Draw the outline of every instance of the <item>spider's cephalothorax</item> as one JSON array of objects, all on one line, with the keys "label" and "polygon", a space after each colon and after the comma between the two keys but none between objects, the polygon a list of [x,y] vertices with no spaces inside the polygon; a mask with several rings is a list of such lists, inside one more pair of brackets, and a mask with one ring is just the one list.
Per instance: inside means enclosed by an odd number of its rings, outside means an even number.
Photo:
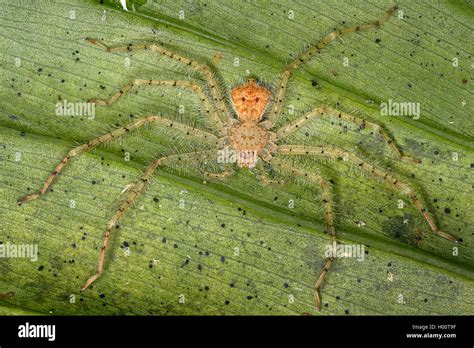
[{"label": "spider's cephalothorax", "polygon": [[230,142],[232,147],[236,154],[236,158],[238,166],[251,168],[255,167],[259,157],[267,144],[271,144],[271,134],[265,130],[265,124],[261,125],[262,116],[270,101],[271,92],[269,88],[259,85],[255,79],[248,79],[245,84],[240,85],[232,89],[231,94],[231,100],[239,122],[234,122],[230,134]]},{"label": "spider's cephalothorax", "polygon": [[[254,168],[260,158],[271,168],[275,168],[289,176],[304,176],[307,181],[320,189],[326,224],[326,230],[331,239],[332,250],[336,250],[337,241],[332,204],[331,187],[323,176],[296,168],[287,158],[292,155],[330,158],[334,159],[345,158],[357,168],[371,177],[380,179],[393,190],[408,197],[434,233],[451,241],[461,241],[454,236],[441,231],[416,194],[409,185],[399,180],[395,174],[360,158],[357,154],[329,146],[306,146],[295,144],[285,144],[281,141],[299,130],[307,123],[320,117],[333,117],[369,128],[384,139],[396,158],[403,162],[420,163],[415,159],[404,155],[382,126],[359,117],[333,109],[327,106],[318,106],[293,121],[273,130],[281,113],[290,76],[293,72],[340,36],[355,32],[379,27],[395,14],[398,7],[394,6],[387,11],[381,19],[333,31],[303,52],[282,71],[280,83],[276,87],[270,112],[263,122],[263,116],[272,95],[270,89],[257,83],[255,79],[249,80],[231,90],[231,100],[237,116],[237,120],[233,118],[213,73],[208,66],[155,44],[110,47],[95,39],[87,39],[87,41],[109,52],[127,52],[135,50],[149,49],[159,54],[179,62],[198,71],[206,80],[209,94],[196,82],[188,80],[161,80],[137,79],[126,85],[108,99],[93,99],[89,101],[101,105],[110,105],[135,86],[165,86],[191,90],[199,97],[205,112],[213,126],[215,133],[207,132],[167,118],[155,115],[144,116],[134,122],[105,134],[71,150],[56,167],[38,192],[18,199],[20,204],[37,199],[46,193],[50,185],[73,157],[106,142],[114,140],[145,124],[154,123],[164,127],[170,127],[182,133],[206,143],[215,149],[210,150],[176,154],[155,159],[148,167],[140,179],[130,189],[127,198],[110,220],[105,230],[99,256],[97,271],[82,286],[83,291],[103,274],[105,257],[114,228],[145,188],[157,168],[186,161],[203,162],[216,159],[217,152],[223,147],[231,147],[236,154],[236,161],[239,167]],[[317,307],[322,307],[319,291],[328,272],[336,257],[335,252],[327,256],[313,288]],[[204,173],[208,177],[223,179],[234,172],[227,167],[224,173]],[[256,168],[262,173],[259,177],[265,182],[269,182],[265,168]]]}]

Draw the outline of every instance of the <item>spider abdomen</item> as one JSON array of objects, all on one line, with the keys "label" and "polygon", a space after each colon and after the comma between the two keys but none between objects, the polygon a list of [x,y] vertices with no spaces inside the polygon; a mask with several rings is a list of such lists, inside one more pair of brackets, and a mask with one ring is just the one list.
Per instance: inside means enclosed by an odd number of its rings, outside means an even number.
[{"label": "spider abdomen", "polygon": [[233,88],[231,92],[231,99],[238,118],[242,122],[259,122],[261,119],[264,112],[270,101],[271,91],[267,87],[259,85],[255,79],[248,79],[246,83]]}]

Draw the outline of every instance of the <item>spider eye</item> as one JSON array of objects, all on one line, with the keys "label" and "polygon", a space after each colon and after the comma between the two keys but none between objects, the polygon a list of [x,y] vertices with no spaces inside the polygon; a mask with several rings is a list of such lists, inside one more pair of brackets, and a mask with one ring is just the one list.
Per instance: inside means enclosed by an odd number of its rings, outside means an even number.
[{"label": "spider eye", "polygon": [[259,100],[258,96],[255,101],[258,102]]},{"label": "spider eye", "polygon": [[245,97],[242,97],[242,101],[244,102],[245,101]]}]

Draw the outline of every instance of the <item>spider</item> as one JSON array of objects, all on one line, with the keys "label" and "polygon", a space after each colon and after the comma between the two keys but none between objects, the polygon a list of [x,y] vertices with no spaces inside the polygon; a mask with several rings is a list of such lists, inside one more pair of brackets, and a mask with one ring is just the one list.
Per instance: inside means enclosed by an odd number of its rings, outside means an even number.
[{"label": "spider", "polygon": [[[303,176],[311,183],[320,187],[325,215],[326,233],[330,236],[332,249],[336,250],[337,242],[331,194],[331,186],[322,176],[296,168],[281,159],[285,156],[297,155],[326,157],[336,159],[343,157],[370,176],[381,179],[395,190],[409,197],[413,204],[429,225],[430,229],[439,236],[454,242],[462,241],[454,236],[440,230],[413,190],[386,170],[371,164],[360,158],[356,154],[329,146],[310,146],[281,144],[281,142],[312,119],[329,116],[355,123],[362,127],[368,127],[381,136],[398,160],[415,164],[421,161],[404,155],[382,126],[359,117],[323,105],[317,107],[293,121],[277,129],[275,127],[281,113],[290,77],[293,72],[315,56],[338,37],[363,30],[367,30],[380,27],[395,14],[398,7],[394,6],[387,10],[380,19],[330,32],[320,41],[306,49],[283,69],[280,80],[274,92],[254,78],[250,78],[230,91],[230,101],[226,100],[210,67],[195,60],[169,50],[161,45],[152,44],[111,47],[97,39],[87,38],[88,42],[108,52],[123,52],[139,50],[149,50],[179,62],[199,72],[204,78],[207,84],[207,90],[191,80],[152,80],[136,79],[126,85],[108,99],[92,99],[88,102],[107,107],[134,87],[143,86],[166,86],[191,90],[198,96],[204,108],[205,113],[214,127],[215,134],[155,115],[144,116],[132,123],[102,135],[70,150],[46,180],[39,192],[18,199],[19,204],[38,199],[46,193],[49,187],[73,157],[106,142],[114,140],[144,125],[153,123],[165,127],[172,127],[176,130],[212,146],[214,150],[198,151],[171,155],[155,159],[147,168],[141,177],[130,189],[125,200],[109,221],[105,230],[99,254],[97,270],[81,287],[82,292],[101,276],[104,270],[104,263],[113,229],[140,195],[156,170],[161,167],[179,162],[194,161],[202,163],[209,160],[215,160],[219,152],[224,150],[235,153],[235,162],[239,168],[255,169],[262,174],[259,177],[264,184],[273,181],[268,179],[264,165],[292,176]],[[336,256],[335,252],[327,258],[314,284],[313,291],[317,309],[321,308],[320,289]],[[220,173],[201,173],[207,177],[222,179],[233,174],[232,167],[226,164],[226,169]],[[228,104],[233,106],[237,118],[233,117]]]}]

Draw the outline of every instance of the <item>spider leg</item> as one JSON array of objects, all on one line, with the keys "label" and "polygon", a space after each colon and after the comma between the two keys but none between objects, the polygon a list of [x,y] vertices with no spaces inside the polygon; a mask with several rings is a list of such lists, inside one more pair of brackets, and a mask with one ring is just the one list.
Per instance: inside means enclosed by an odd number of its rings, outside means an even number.
[{"label": "spider leg", "polygon": [[204,160],[215,156],[215,151],[202,151],[196,152],[174,155],[173,155],[154,160],[147,168],[138,182],[136,182],[130,190],[127,197],[118,210],[109,221],[103,236],[103,240],[99,255],[97,271],[91,276],[87,280],[81,288],[81,291],[83,291],[99,278],[103,272],[105,259],[107,252],[111,234],[113,229],[123,217],[125,213],[132,205],[143,191],[145,187],[158,167],[181,161],[200,160]]},{"label": "spider leg", "polygon": [[230,164],[230,163],[225,166],[225,170],[224,171],[220,173],[216,173],[202,172],[202,175],[206,177],[207,178],[217,180],[223,180],[233,174],[233,164]]},{"label": "spider leg", "polygon": [[454,242],[459,242],[462,240],[450,234],[444,232],[439,229],[430,214],[422,204],[415,193],[407,184],[403,183],[397,179],[391,174],[373,165],[366,162],[358,157],[353,153],[345,151],[340,149],[327,147],[314,147],[295,145],[283,145],[278,148],[278,153],[293,155],[300,155],[323,156],[336,159],[339,158],[343,158],[354,163],[357,167],[373,177],[380,178],[397,191],[409,197],[416,208],[424,218],[434,233],[441,237]]},{"label": "spider leg", "polygon": [[[272,154],[276,152],[278,150],[278,146],[274,143],[278,140],[277,134],[273,132],[267,130],[266,135],[266,141],[265,145],[260,151],[258,155],[263,161],[269,163],[272,158]],[[257,161],[257,165],[258,163],[260,161]]]},{"label": "spider leg", "polygon": [[150,115],[141,118],[132,123],[120,128],[116,129],[76,147],[70,150],[60,163],[56,167],[52,173],[50,174],[41,188],[38,193],[24,196],[18,200],[19,204],[34,200],[39,198],[45,194],[50,186],[59,174],[70,161],[74,157],[83,152],[91,149],[103,143],[114,140],[129,133],[130,131],[150,123],[157,123],[163,126],[172,127],[186,134],[194,136],[204,141],[214,145],[218,143],[218,138],[214,135],[198,129],[164,118],[158,116]]},{"label": "spider leg", "polygon": [[321,308],[321,298],[319,292],[320,287],[321,287],[334,260],[335,260],[337,244],[336,233],[334,221],[334,215],[331,203],[331,188],[328,182],[324,178],[319,175],[302,171],[297,169],[290,165],[278,159],[273,158],[269,163],[272,166],[279,169],[284,172],[291,173],[292,177],[294,175],[301,177],[304,177],[310,181],[320,186],[322,190],[322,200],[325,212],[326,225],[326,229],[331,238],[332,250],[332,255],[327,258],[322,268],[313,288],[313,293],[315,297],[318,310]]},{"label": "spider leg", "polygon": [[374,28],[377,28],[384,24],[388,19],[394,15],[398,7],[394,6],[386,11],[384,15],[381,19],[333,31],[327,35],[321,40],[304,51],[284,69],[281,75],[281,81],[278,86],[275,101],[272,107],[268,120],[274,125],[276,124],[281,113],[282,107],[288,84],[288,81],[292,73],[300,67],[300,66],[308,61],[318,54],[320,50],[324,48],[338,37],[351,33]]},{"label": "spider leg", "polygon": [[90,38],[86,38],[86,41],[108,52],[128,52],[138,50],[151,50],[157,53],[180,62],[184,65],[191,67],[200,72],[204,76],[210,91],[213,100],[217,106],[217,112],[223,123],[229,128],[232,124],[231,114],[226,104],[225,99],[220,90],[218,82],[215,78],[215,75],[207,65],[203,64],[184,56],[180,55],[169,50],[160,45],[153,44],[135,45],[130,44],[125,46],[120,46],[112,47],[105,44],[101,40]]},{"label": "spider leg", "polygon": [[90,99],[88,102],[103,106],[107,106],[113,103],[124,94],[130,91],[130,89],[136,86],[168,86],[186,89],[187,88],[193,91],[199,98],[205,108],[206,113],[211,120],[218,131],[223,135],[227,133],[221,120],[215,111],[207,96],[199,85],[191,81],[183,80],[153,80],[135,79],[123,87],[111,97],[108,99]]},{"label": "spider leg", "polygon": [[405,156],[396,144],[394,139],[390,137],[383,127],[377,124],[356,116],[346,113],[325,106],[321,106],[314,109],[292,122],[282,127],[277,130],[277,135],[279,139],[284,139],[302,127],[305,123],[314,118],[321,117],[328,115],[340,119],[351,122],[358,125],[362,129],[367,127],[380,134],[397,158],[403,162],[414,163],[421,163],[421,160],[411,157]]},{"label": "spider leg", "polygon": [[271,185],[283,185],[285,182],[282,180],[276,180],[270,179],[269,175],[266,170],[262,161],[259,160],[257,163],[256,168],[259,174],[257,178],[261,180],[261,181],[264,186]]}]

